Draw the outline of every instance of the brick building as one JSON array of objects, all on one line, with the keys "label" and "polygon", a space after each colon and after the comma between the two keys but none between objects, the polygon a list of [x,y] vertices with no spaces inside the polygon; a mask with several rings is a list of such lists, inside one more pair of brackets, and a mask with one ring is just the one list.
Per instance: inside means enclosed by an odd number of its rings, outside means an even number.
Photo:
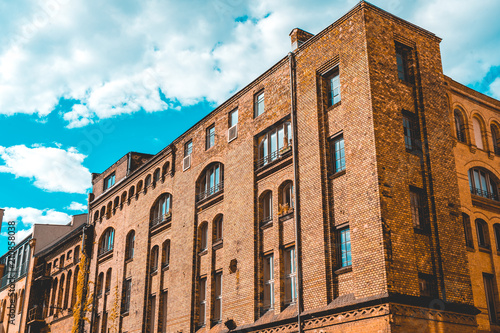
[{"label": "brick building", "polygon": [[362,1],[349,12],[315,36],[296,28],[290,33],[293,51],[157,154],[128,153],[102,173],[93,175],[93,189],[89,199],[89,220],[94,229],[89,280],[95,303],[86,330],[90,332],[161,332],[338,330],[343,332],[376,331],[468,332],[497,330],[499,302],[495,267],[500,237],[498,190],[499,178],[500,103],[463,86],[443,75],[439,47],[440,39],[433,34]]}]

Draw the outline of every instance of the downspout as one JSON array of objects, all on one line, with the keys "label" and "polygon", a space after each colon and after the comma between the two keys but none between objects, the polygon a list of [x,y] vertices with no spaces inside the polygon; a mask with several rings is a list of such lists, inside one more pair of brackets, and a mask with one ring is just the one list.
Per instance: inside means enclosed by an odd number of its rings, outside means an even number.
[{"label": "downspout", "polygon": [[295,54],[290,51],[288,55],[290,68],[290,88],[291,96],[290,94],[291,112],[292,142],[293,174],[294,180],[294,189],[295,207],[294,212],[295,244],[296,250],[295,259],[295,263],[297,270],[297,316],[298,332],[301,333],[303,332],[301,319],[301,315],[303,307],[302,290],[302,271],[301,260],[298,259],[301,258],[300,215],[299,213],[300,209],[299,184],[298,167],[298,151],[297,142],[296,101],[296,79]]},{"label": "downspout", "polygon": [[[85,224],[82,229],[82,240],[81,249],[82,253],[85,253],[85,258],[89,258],[89,262],[86,261],[83,274],[85,274],[84,284],[81,298],[80,307],[80,311],[81,313],[78,325],[78,333],[84,333],[84,321],[83,316],[84,312],[84,306],[86,302],[86,296],[88,291],[86,286],[88,285],[89,276],[90,272],[86,273],[87,269],[87,265],[90,265],[90,261],[91,255],[87,254],[87,250],[85,246],[86,242],[86,236],[85,232],[89,226],[90,214],[87,214],[87,220]],[[90,331],[92,331],[94,316],[94,309],[92,309],[90,328]],[[93,296],[93,304],[95,304],[95,293]],[[90,207],[90,200],[88,200],[88,207]],[[77,277],[77,284],[78,282],[78,275]],[[92,249],[89,251],[92,252]]]}]

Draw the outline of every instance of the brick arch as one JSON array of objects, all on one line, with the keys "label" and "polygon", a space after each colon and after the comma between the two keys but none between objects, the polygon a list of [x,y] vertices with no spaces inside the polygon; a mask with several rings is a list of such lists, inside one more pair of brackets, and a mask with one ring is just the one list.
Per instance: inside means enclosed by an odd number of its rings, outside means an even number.
[{"label": "brick arch", "polygon": [[156,168],[153,174],[153,183],[156,183],[160,181],[161,179],[161,172],[160,168]]},{"label": "brick arch", "polygon": [[170,170],[170,163],[171,162],[167,161],[163,164],[162,169],[162,175],[163,179],[165,179],[167,174]]}]

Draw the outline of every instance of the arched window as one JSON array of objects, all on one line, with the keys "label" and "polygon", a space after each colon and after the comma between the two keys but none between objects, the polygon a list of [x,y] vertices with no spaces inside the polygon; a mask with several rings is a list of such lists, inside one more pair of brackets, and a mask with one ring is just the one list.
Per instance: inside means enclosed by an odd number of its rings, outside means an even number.
[{"label": "arched window", "polygon": [[291,150],[291,143],[292,139],[291,124],[290,122],[286,122],[278,125],[273,128],[258,138],[258,157],[259,159],[257,163],[258,167],[262,167],[275,160],[279,158],[283,155]]},{"label": "arched window", "polygon": [[491,124],[490,128],[491,130],[494,153],[497,155],[500,155],[500,131],[499,127],[495,124]]},{"label": "arched window", "polygon": [[260,215],[261,223],[265,223],[271,221],[272,219],[272,193],[271,191],[267,191],[263,194],[262,194],[259,202],[260,204]]},{"label": "arched window", "polygon": [[212,195],[217,193],[223,189],[223,165],[217,161],[216,163],[210,164],[201,174],[197,183],[197,201],[199,201],[209,197]]},{"label": "arched window", "polygon": [[133,186],[131,186],[129,190],[128,197],[130,202],[130,200],[131,200],[135,193],[135,187]]},{"label": "arched window", "polygon": [[160,169],[158,168],[154,171],[153,178],[153,182],[156,183],[160,181]]},{"label": "arched window", "polygon": [[121,206],[123,206],[127,200],[127,193],[128,192],[124,191],[121,196]]},{"label": "arched window", "polygon": [[50,302],[50,307],[49,316],[52,316],[54,313],[54,308],[56,305],[57,284],[58,281],[57,278],[55,278],[53,283],[52,284],[52,296]]},{"label": "arched window", "polygon": [[65,276],[63,273],[60,280],[58,295],[57,300],[57,308],[60,308],[56,310],[61,312],[63,299],[64,292],[64,288]]},{"label": "arched window", "polygon": [[170,245],[171,243],[169,239],[165,240],[162,246],[162,268],[168,267],[169,266],[170,256]]},{"label": "arched window", "polygon": [[496,243],[496,247],[497,251],[500,251],[500,225],[499,223],[495,223],[493,226],[495,238]]},{"label": "arched window", "polygon": [[78,263],[80,260],[80,254],[81,252],[80,247],[79,245],[75,247],[74,256],[73,260],[74,264]]},{"label": "arched window", "polygon": [[485,248],[490,248],[490,244],[488,226],[486,222],[484,220],[480,219],[476,219],[476,225],[478,240],[478,246]]},{"label": "arched window", "polygon": [[71,306],[70,306],[72,309],[76,301],[76,293],[78,281],[79,268],[77,265],[75,269],[75,274],[73,278],[73,283],[71,301]]},{"label": "arched window", "polygon": [[94,215],[94,221],[97,221],[99,217],[99,211],[96,211]]},{"label": "arched window", "polygon": [[65,256],[64,254],[60,256],[60,269],[63,269],[65,265]]},{"label": "arched window", "polygon": [[150,268],[150,272],[153,273],[157,271],[158,267],[158,251],[159,249],[157,245],[153,247],[151,251]]},{"label": "arched window", "polygon": [[115,210],[119,207],[120,201],[120,199],[117,195],[114,200],[114,208],[113,212],[117,211]]},{"label": "arched window", "polygon": [[99,256],[109,252],[113,250],[114,238],[114,229],[112,228],[108,228],[102,235],[99,242],[98,252]]},{"label": "arched window", "polygon": [[106,212],[106,208],[104,205],[101,209],[100,215],[101,219],[105,217]]},{"label": "arched window", "polygon": [[163,165],[162,170],[162,175],[164,179],[167,175],[167,174],[170,170],[170,164],[171,163],[167,162]]},{"label": "arched window", "polygon": [[454,110],[454,115],[455,129],[457,140],[460,142],[466,143],[466,132],[465,123],[463,119],[461,111],[457,109]]},{"label": "arched window", "polygon": [[171,218],[172,210],[172,196],[168,193],[164,193],[156,200],[151,209],[150,216],[150,223],[152,227],[167,221]]},{"label": "arched window", "polygon": [[215,242],[222,241],[223,237],[223,215],[219,215],[215,218],[214,223],[214,240]]},{"label": "arched window", "polygon": [[294,204],[293,201],[293,183],[290,181],[286,181],[280,186],[279,191],[279,201],[278,214],[281,215],[285,215],[293,211]]},{"label": "arched window", "polygon": [[137,185],[137,195],[142,191],[143,183],[143,182],[144,181],[140,180]]},{"label": "arched window", "polygon": [[468,174],[469,178],[469,182],[471,193],[480,196],[497,201],[499,201],[498,192],[498,183],[496,177],[490,172],[484,169],[480,168],[470,168]]},{"label": "arched window", "polygon": [[205,222],[201,224],[200,229],[200,252],[201,252],[207,249],[208,243],[208,224],[209,223]]},{"label": "arched window", "polygon": [[107,204],[106,217],[107,218],[109,218],[107,219],[111,218],[112,214],[112,203],[111,201]]},{"label": "arched window", "polygon": [[18,309],[18,313],[21,313],[23,308],[24,302],[24,288],[20,293]]},{"label": "arched window", "polygon": [[133,229],[132,232],[131,230],[127,236],[126,240],[126,244],[125,255],[126,260],[132,259],[134,257],[135,237],[135,232]]},{"label": "arched window", "polygon": [[106,273],[105,288],[105,292],[107,295],[110,291],[111,281],[111,276],[112,270],[113,269],[109,268]]},{"label": "arched window", "polygon": [[151,184],[151,180],[152,178],[150,174],[149,173],[146,177],[145,182],[145,191]]},{"label": "arched window", "polygon": [[104,284],[104,274],[105,273],[101,272],[98,277],[96,289],[97,296],[100,297],[102,295]]},{"label": "arched window", "polygon": [[464,229],[466,245],[467,246],[471,248],[474,248],[472,234],[472,229],[470,221],[470,217],[466,213],[462,213],[462,218]]},{"label": "arched window", "polygon": [[63,304],[62,308],[65,309],[69,308],[68,307],[68,303],[70,294],[71,280],[72,276],[72,272],[71,270],[68,272],[65,291]]},{"label": "arched window", "polygon": [[477,117],[473,117],[473,125],[474,135],[476,147],[480,149],[484,149],[483,140],[483,129],[481,125],[480,121]]}]

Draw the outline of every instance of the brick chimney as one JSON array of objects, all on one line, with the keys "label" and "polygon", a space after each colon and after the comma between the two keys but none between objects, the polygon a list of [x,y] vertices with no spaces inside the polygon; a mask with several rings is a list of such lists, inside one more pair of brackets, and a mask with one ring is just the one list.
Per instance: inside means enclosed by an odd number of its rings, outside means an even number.
[{"label": "brick chimney", "polygon": [[304,43],[312,37],[315,35],[298,28],[294,28],[289,35],[291,39],[292,52],[293,51],[294,51]]}]

